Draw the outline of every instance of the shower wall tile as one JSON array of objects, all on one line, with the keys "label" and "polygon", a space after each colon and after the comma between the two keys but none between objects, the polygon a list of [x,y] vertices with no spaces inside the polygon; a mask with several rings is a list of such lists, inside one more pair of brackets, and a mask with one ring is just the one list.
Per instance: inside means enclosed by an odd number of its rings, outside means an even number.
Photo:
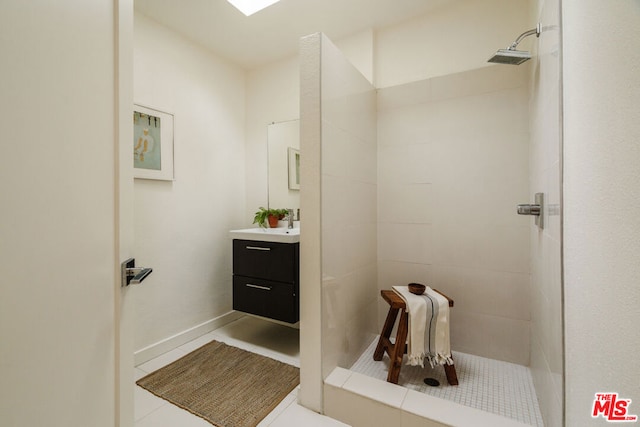
[{"label": "shower wall tile", "polygon": [[343,385],[343,389],[356,393],[394,408],[400,408],[409,391],[407,388],[388,382],[382,382],[375,378],[353,371],[351,375]]},{"label": "shower wall tile", "polygon": [[336,176],[363,182],[371,183],[375,183],[377,179],[377,154],[374,142],[363,140],[355,136],[354,132],[348,129],[340,128],[328,121],[323,121],[322,131],[323,136],[322,166],[324,175]]},{"label": "shower wall tile", "polygon": [[378,187],[380,195],[378,198],[378,220],[382,223],[403,223],[430,224],[432,221],[433,203],[432,188],[431,184],[405,184],[385,183],[381,182]]},{"label": "shower wall tile", "polygon": [[456,302],[452,310],[485,315],[490,315],[514,319],[529,321],[530,317],[529,297],[530,293],[529,275],[524,273],[512,273],[508,272],[438,265],[433,265],[432,270],[432,284]]},{"label": "shower wall tile", "polygon": [[433,145],[430,141],[421,144],[401,145],[391,145],[379,148],[378,167],[378,179],[381,184],[388,183],[421,184],[432,183],[434,178],[434,170],[437,159],[433,156]]},{"label": "shower wall tile", "polygon": [[395,86],[378,91],[377,98],[377,107],[379,112],[383,112],[386,110],[395,110],[399,108],[421,104],[425,104],[431,100],[431,91],[432,79],[427,79],[410,83]]},{"label": "shower wall tile", "polygon": [[433,259],[433,248],[432,227],[428,224],[414,224],[386,223],[378,225],[378,258],[382,261],[399,261],[422,264],[431,264]]},{"label": "shower wall tile", "polygon": [[502,317],[490,316],[485,320],[485,333],[488,337],[488,358],[499,359],[523,365],[528,366],[530,362],[530,322],[522,320],[512,319]]},{"label": "shower wall tile", "polygon": [[439,264],[520,273],[526,273],[529,269],[528,253],[529,249],[527,242],[528,236],[527,227],[513,227],[483,224],[478,221],[456,221],[452,219],[440,222],[436,219],[433,226],[433,241],[432,246],[434,247],[433,262]]},{"label": "shower wall tile", "polygon": [[[529,305],[529,256],[530,218],[518,217],[514,207],[529,200],[529,151],[528,70],[524,67],[485,67],[481,69],[378,90],[378,276],[380,290],[401,282],[422,280],[456,300],[452,315],[452,341],[458,350],[523,364],[528,363],[530,310]],[[388,307],[379,302],[378,323],[381,328]]]},{"label": "shower wall tile", "polygon": [[323,36],[321,52],[321,170],[322,230],[321,240],[322,252],[322,371],[325,378],[336,366],[349,367],[367,346],[377,331],[377,192],[376,99],[374,88],[345,58],[327,38]]},{"label": "shower wall tile", "polygon": [[356,182],[349,182],[345,183],[343,179],[327,176],[324,178],[323,199],[323,205],[329,207],[323,217],[323,227],[327,232],[327,239],[323,239],[323,273],[328,276],[341,277],[356,268],[371,264],[377,259],[376,189],[375,185]]},{"label": "shower wall tile", "polygon": [[[343,352],[343,357],[340,361],[341,366],[352,366],[366,349],[373,339],[379,334],[379,330],[375,330],[377,311],[377,298],[367,298],[366,302],[353,317],[349,318],[345,324],[346,326],[347,347],[349,351]],[[368,294],[373,296],[373,293]]]},{"label": "shower wall tile", "polygon": [[461,98],[479,95],[506,89],[519,89],[527,86],[528,82],[528,72],[522,70],[529,66],[526,64],[518,69],[514,67],[491,66],[431,79],[431,100],[435,101],[439,100],[455,98]]},{"label": "shower wall tile", "polygon": [[324,411],[325,415],[343,422],[351,426],[391,426],[396,425],[401,415],[401,411],[400,407],[393,407],[341,388],[325,385],[324,400]]},{"label": "shower wall tile", "polygon": [[467,313],[459,311],[454,308],[451,313],[451,342],[452,350],[466,353],[472,351],[479,356],[496,359],[527,366],[530,361],[529,353],[530,347],[529,321],[519,320],[481,314]]},{"label": "shower wall tile", "polygon": [[[482,314],[468,313],[458,309],[454,306],[450,314],[451,321],[450,325],[451,343],[452,352],[458,351],[473,354],[484,357],[488,357],[489,350],[488,347],[488,337],[485,333],[487,316]],[[445,294],[448,290],[441,289]],[[438,289],[442,288],[438,285]]]},{"label": "shower wall tile", "polygon": [[402,412],[400,425],[404,427],[446,427],[451,424],[443,424],[423,417],[412,413],[405,410]]},{"label": "shower wall tile", "polygon": [[346,333],[346,329],[341,327],[342,323],[346,317],[345,308],[340,297],[340,289],[338,283],[331,283],[331,285],[323,284],[322,293],[322,308],[323,312],[322,323],[322,377],[324,378],[331,371],[326,367],[331,366],[339,366],[339,362],[347,352],[348,348]]},{"label": "shower wall tile", "polygon": [[528,71],[521,72],[529,66],[525,65],[517,68],[513,67],[492,66],[409,83],[385,88],[378,93],[378,111],[391,110],[401,107],[423,104],[439,100],[455,98],[462,98],[500,90],[526,87],[528,83]]},{"label": "shower wall tile", "polygon": [[[377,301],[376,293],[369,289],[371,283],[375,283],[376,271],[370,267],[366,267],[338,279],[333,278],[325,280],[323,284],[323,309],[326,314],[323,318],[323,359],[326,366],[351,366],[380,331],[376,331]],[[323,375],[327,375],[331,370],[323,371]],[[349,304],[344,304],[348,300]]]},{"label": "shower wall tile", "polygon": [[348,155],[341,155],[343,152],[342,147],[347,147],[350,139],[348,132],[340,128],[325,120],[322,124],[322,130],[323,144],[322,157],[321,161],[323,174],[339,177],[344,174],[348,166]]},{"label": "shower wall tile", "polygon": [[427,284],[431,283],[433,275],[433,266],[428,264],[404,262],[405,261],[381,261],[378,262],[378,277],[379,289],[389,289],[393,286],[398,285],[405,285],[412,282],[415,282]]},{"label": "shower wall tile", "polygon": [[561,224],[560,209],[561,205],[560,184],[561,180],[560,175],[560,161],[556,161],[545,170],[543,174],[546,179],[546,187],[548,190],[545,202],[546,206],[545,207],[546,233],[550,239],[556,242],[561,242]]},{"label": "shower wall tile", "polygon": [[529,227],[531,254],[531,369],[545,425],[560,427],[563,423],[563,328],[561,248],[562,231],[560,222],[562,177],[561,172],[562,133],[560,51],[560,0],[538,1],[538,21],[542,23],[545,37],[540,37],[536,54],[532,60],[531,90],[530,111],[531,130],[530,149],[530,198],[538,191],[545,194],[545,207],[543,213],[545,227],[542,231],[530,222]]},{"label": "shower wall tile", "polygon": [[540,410],[545,421],[545,425],[553,427],[562,427],[562,403],[563,399],[562,376],[558,374],[556,382],[553,374],[551,374],[549,366],[547,362],[544,358],[544,352],[538,346],[536,338],[532,336],[532,341],[531,362],[530,367],[534,384],[536,390],[544,390],[544,393],[537,392]]},{"label": "shower wall tile", "polygon": [[[428,143],[437,128],[437,122],[435,114],[436,108],[431,104],[421,104],[409,107],[405,106],[392,110],[379,111],[377,123],[378,143],[378,148],[391,147],[395,147],[404,145],[421,144]],[[385,93],[382,89],[378,94]]]}]

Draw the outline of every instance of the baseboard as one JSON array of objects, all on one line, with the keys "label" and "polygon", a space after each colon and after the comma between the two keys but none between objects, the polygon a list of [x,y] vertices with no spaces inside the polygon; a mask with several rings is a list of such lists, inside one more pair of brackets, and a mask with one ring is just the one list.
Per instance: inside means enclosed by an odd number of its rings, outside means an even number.
[{"label": "baseboard", "polygon": [[244,313],[233,311],[230,312],[200,324],[141,349],[134,352],[134,364],[137,366],[189,342],[203,335],[245,316]]}]

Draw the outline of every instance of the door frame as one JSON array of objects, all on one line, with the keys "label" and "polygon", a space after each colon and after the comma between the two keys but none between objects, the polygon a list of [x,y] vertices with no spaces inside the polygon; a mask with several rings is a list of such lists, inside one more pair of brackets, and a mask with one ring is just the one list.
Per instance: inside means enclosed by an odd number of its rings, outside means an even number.
[{"label": "door frame", "polygon": [[133,166],[131,149],[133,130],[133,27],[134,13],[133,0],[114,0],[114,79],[115,103],[114,124],[115,130],[114,153],[114,210],[115,218],[114,231],[115,245],[114,264],[115,281],[114,285],[115,353],[115,424],[120,427],[133,427],[134,419],[133,299],[127,287],[121,287],[120,263],[133,256]]}]

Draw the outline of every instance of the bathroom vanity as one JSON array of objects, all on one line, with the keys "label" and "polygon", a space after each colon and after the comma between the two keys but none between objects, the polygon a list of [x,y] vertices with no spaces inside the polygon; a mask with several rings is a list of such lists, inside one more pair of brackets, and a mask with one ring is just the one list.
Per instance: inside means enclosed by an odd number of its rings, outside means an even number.
[{"label": "bathroom vanity", "polygon": [[235,230],[230,232],[233,242],[233,309],[244,312],[289,323],[299,322],[299,229],[276,228],[272,229],[255,229]]}]

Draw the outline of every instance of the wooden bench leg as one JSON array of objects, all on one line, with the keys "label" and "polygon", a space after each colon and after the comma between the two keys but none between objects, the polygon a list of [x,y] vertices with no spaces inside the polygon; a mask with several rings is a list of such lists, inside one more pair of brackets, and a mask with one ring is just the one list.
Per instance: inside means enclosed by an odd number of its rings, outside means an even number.
[{"label": "wooden bench leg", "polygon": [[390,361],[387,381],[396,384],[398,383],[401,368],[406,346],[405,347],[408,330],[408,315],[404,309],[402,309],[395,342],[393,346],[392,354],[390,356]]},{"label": "wooden bench leg", "polygon": [[455,365],[453,364],[449,365],[444,363],[444,367],[448,383],[451,385],[458,385],[457,372],[456,374]]},{"label": "wooden bench leg", "polygon": [[384,355],[385,349],[390,353],[390,348],[391,344],[389,339],[394,326],[399,309],[390,308],[377,345],[373,358],[376,361],[381,361]]}]

